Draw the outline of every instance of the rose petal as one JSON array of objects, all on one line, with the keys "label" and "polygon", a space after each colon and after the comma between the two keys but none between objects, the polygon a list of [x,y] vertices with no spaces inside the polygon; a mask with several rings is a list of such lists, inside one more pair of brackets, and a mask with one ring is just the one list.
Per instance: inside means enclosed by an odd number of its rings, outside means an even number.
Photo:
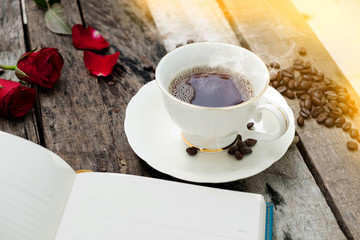
[{"label": "rose petal", "polygon": [[110,55],[101,55],[88,51],[84,51],[84,62],[86,67],[90,72],[93,75],[98,76],[102,76],[106,77],[106,76],[110,75],[119,57],[120,53],[120,52]]},{"label": "rose petal", "polygon": [[75,48],[85,50],[91,50],[100,51],[110,46],[109,45],[109,44],[103,36],[96,30],[89,26],[85,29],[84,26],[80,24],[77,24],[72,27],[72,34],[73,44]]}]

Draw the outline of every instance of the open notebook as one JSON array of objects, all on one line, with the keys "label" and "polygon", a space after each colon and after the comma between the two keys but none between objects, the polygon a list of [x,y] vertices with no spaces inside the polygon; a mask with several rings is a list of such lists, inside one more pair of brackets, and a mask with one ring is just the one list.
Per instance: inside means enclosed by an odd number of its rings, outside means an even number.
[{"label": "open notebook", "polygon": [[[187,240],[191,239],[202,240],[225,240],[234,239],[255,240],[271,239],[271,225],[267,225],[266,212],[267,208],[262,195],[218,189],[137,176],[111,173],[86,173],[76,174],[72,168],[61,158],[44,148],[26,140],[0,131],[0,239],[5,240],[106,240],[118,239],[135,240],[153,239],[158,240]],[[268,210],[268,216],[273,213]]]}]

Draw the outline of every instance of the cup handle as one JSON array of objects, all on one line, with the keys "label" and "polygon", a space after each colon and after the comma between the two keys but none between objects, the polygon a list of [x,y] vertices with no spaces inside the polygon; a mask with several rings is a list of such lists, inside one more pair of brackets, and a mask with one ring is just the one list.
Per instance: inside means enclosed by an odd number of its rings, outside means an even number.
[{"label": "cup handle", "polygon": [[[274,140],[282,136],[287,130],[290,122],[288,113],[287,112],[283,107],[275,103],[271,102],[265,102],[263,103],[262,103],[256,107],[253,113],[254,126],[254,130],[247,130],[248,135],[252,138],[254,138],[261,141],[269,141]],[[256,129],[257,128],[256,126],[260,124],[262,120],[262,111],[267,111],[273,114],[278,122],[279,124],[279,128],[274,132],[265,131],[261,131]]]}]

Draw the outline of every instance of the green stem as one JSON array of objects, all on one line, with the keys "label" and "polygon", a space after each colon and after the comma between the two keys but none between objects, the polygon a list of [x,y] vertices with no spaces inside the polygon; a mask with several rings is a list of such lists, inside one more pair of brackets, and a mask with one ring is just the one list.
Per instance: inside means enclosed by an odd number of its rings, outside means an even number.
[{"label": "green stem", "polygon": [[7,70],[13,70],[13,72],[16,68],[16,66],[4,65],[0,65],[0,68]]}]

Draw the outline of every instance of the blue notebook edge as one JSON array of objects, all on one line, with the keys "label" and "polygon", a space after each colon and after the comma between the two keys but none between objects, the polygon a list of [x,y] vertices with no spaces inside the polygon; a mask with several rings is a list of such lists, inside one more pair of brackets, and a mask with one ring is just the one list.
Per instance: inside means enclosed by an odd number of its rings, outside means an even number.
[{"label": "blue notebook edge", "polygon": [[265,233],[265,240],[272,240],[273,226],[273,204],[271,203],[266,203],[266,216]]}]

